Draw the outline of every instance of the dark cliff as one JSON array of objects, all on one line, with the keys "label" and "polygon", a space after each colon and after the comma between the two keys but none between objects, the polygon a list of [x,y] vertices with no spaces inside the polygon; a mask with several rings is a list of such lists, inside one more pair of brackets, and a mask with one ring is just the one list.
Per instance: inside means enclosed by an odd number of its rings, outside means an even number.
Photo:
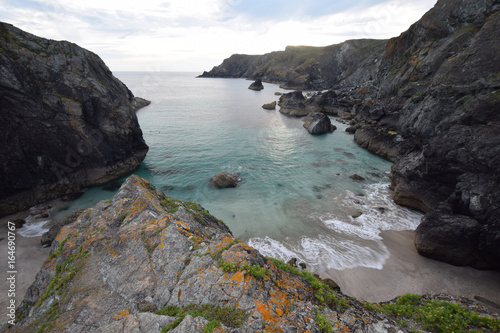
[{"label": "dark cliff", "polygon": [[[318,111],[340,116],[351,122],[350,132],[355,132],[355,141],[364,147],[396,162],[392,169],[392,183],[396,202],[428,213],[417,230],[416,247],[421,254],[458,265],[469,265],[479,268],[500,269],[500,196],[496,190],[500,185],[500,0],[439,0],[433,8],[401,35],[386,41],[349,41],[333,46],[311,49],[306,57],[291,57],[314,60],[298,64],[282,63],[281,73],[298,73],[305,63],[311,64],[309,73],[294,81],[300,89],[327,85],[331,90],[301,101],[300,105],[282,104],[281,112],[290,115],[303,115]],[[273,68],[266,59],[283,57],[293,50],[250,58],[240,67],[229,58],[220,66],[201,76],[217,76],[220,71],[230,72],[230,68],[241,68],[238,77],[257,76],[279,82],[287,82],[285,74],[275,77],[268,75]],[[317,72],[321,79],[315,81]]]},{"label": "dark cliff", "polygon": [[259,78],[265,81],[281,83],[285,89],[317,89],[330,88],[342,83],[355,84],[369,80],[372,72],[372,64],[377,62],[385,50],[385,40],[376,40],[362,39],[360,40],[351,40],[346,42],[325,47],[289,46],[284,50],[261,55],[243,55],[237,54],[225,59],[221,65],[214,67],[211,71],[203,73],[200,77],[240,78]]},{"label": "dark cliff", "polygon": [[0,113],[2,120],[0,127],[0,216],[24,209],[32,205],[120,177],[137,168],[146,155],[147,149],[134,111],[150,103],[142,99],[134,97],[124,84],[114,77],[109,69],[97,55],[69,42],[49,40],[32,35],[6,23],[0,23]]}]

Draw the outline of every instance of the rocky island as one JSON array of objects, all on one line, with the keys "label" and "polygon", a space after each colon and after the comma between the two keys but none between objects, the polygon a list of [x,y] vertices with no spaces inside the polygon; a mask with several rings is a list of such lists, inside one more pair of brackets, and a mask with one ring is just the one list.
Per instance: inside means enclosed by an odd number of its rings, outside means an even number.
[{"label": "rocky island", "polygon": [[426,213],[416,233],[415,245],[420,254],[455,265],[469,265],[477,268],[500,270],[500,193],[497,189],[500,185],[500,42],[500,4],[493,0],[470,1],[462,0],[439,0],[433,8],[401,35],[389,40],[353,40],[322,48],[300,46],[259,56],[233,55],[208,72],[204,72],[200,77],[242,77],[280,83],[284,88],[303,89],[329,89],[307,99],[298,91],[282,95],[279,104],[283,114],[302,117],[314,112],[320,112],[336,116],[351,124],[348,130],[354,134],[354,140],[363,147],[394,162],[391,176],[396,202]]},{"label": "rocky island", "polygon": [[2,120],[0,127],[0,155],[2,159],[0,166],[0,217],[22,210],[42,202],[76,192],[93,185],[102,184],[123,176],[137,168],[144,158],[148,150],[135,114],[138,109],[149,104],[146,100],[135,97],[125,85],[112,75],[111,71],[97,55],[70,42],[44,39],[23,31],[9,24],[0,22],[0,100]]}]

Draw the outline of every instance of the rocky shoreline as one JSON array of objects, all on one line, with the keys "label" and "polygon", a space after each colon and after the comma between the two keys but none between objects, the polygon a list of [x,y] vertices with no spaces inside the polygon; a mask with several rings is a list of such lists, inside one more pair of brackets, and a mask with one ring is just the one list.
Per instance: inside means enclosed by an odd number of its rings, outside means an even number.
[{"label": "rocky shoreline", "polygon": [[[140,332],[200,332],[209,327],[221,327],[225,332],[312,331],[409,332],[413,329],[433,328],[433,324],[421,319],[399,316],[393,311],[404,301],[419,311],[434,305],[481,315],[479,322],[491,333],[500,326],[499,316],[470,300],[445,296],[424,296],[408,295],[386,304],[363,303],[334,290],[327,281],[322,281],[310,273],[270,258],[263,257],[259,252],[233,237],[227,227],[194,202],[182,202],[168,197],[154,188],[148,181],[131,175],[112,199],[103,201],[76,217],[74,222],[63,227],[53,242],[50,255],[30,288],[17,312],[16,326],[4,327],[6,332],[33,332],[40,329],[74,332],[92,331],[101,332],[123,332],[133,330]],[[221,310],[226,314],[223,319],[217,315]],[[182,315],[189,308],[189,315]],[[439,303],[444,298],[448,303]]]},{"label": "rocky shoreline", "polygon": [[[415,245],[421,255],[457,265],[469,265],[476,268],[500,270],[500,193],[496,190],[500,185],[500,113],[499,82],[500,60],[498,31],[500,5],[494,0],[474,2],[463,0],[440,0],[429,12],[398,37],[385,41],[351,41],[328,47],[333,54],[313,48],[290,47],[282,53],[278,52],[261,56],[234,55],[210,71],[203,73],[201,77],[243,77],[274,81],[301,89],[330,89],[306,98],[300,90],[282,95],[279,103],[283,114],[301,117],[316,112],[337,116],[351,124],[348,131],[354,134],[354,140],[363,147],[394,162],[391,172],[391,186],[395,193],[395,202],[427,213],[417,231]],[[285,54],[289,57],[302,55],[299,67],[288,66],[278,61]],[[297,78],[292,84],[288,78]],[[270,73],[287,73],[277,76]],[[319,53],[329,55],[320,58]]]}]

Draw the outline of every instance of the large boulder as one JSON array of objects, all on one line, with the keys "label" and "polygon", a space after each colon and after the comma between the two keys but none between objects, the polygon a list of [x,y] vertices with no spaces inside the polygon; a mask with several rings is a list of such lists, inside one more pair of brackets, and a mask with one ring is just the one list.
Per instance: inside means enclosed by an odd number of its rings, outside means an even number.
[{"label": "large boulder", "polygon": [[237,187],[240,181],[240,175],[236,173],[232,174],[230,174],[226,172],[222,172],[217,175],[211,178],[209,184],[213,187],[220,189],[225,188],[232,188]]},{"label": "large boulder", "polygon": [[261,79],[256,79],[248,88],[248,89],[253,90],[259,91],[264,89],[264,87],[262,83]]},{"label": "large boulder", "polygon": [[279,112],[286,115],[301,117],[305,116],[309,113],[309,109],[306,107],[305,102],[306,100],[301,91],[295,91],[281,95],[278,104],[281,108],[280,108]]},{"label": "large boulder", "polygon": [[336,128],[331,122],[330,118],[326,114],[320,113],[311,113],[303,119],[304,122],[303,127],[306,128],[309,133],[315,135],[319,135],[333,132]]},{"label": "large boulder", "polygon": [[134,111],[150,102],[136,98],[128,88],[114,76],[109,69],[97,55],[70,42],[44,39],[25,32],[9,24],[0,22],[0,100],[2,119],[0,126],[0,155],[2,159],[0,166],[0,216],[16,212],[45,201],[95,185],[102,184],[125,175],[138,167],[148,151]]},{"label": "large boulder", "polygon": [[267,110],[275,110],[276,108],[277,103],[276,101],[272,101],[274,102],[267,103],[262,106],[262,108],[266,109]]}]

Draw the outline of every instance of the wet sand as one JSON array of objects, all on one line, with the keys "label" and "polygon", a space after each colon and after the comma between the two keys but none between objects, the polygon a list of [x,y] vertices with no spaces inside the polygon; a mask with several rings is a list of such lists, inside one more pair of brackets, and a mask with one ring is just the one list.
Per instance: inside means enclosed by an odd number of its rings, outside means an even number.
[{"label": "wet sand", "polygon": [[470,299],[484,299],[480,303],[487,306],[491,310],[500,313],[500,272],[490,271],[482,271],[467,267],[459,267],[450,265],[420,256],[413,245],[414,231],[385,231],[381,233],[384,243],[390,253],[390,257],[381,270],[361,267],[343,270],[330,270],[320,275],[323,279],[328,277],[337,282],[345,294],[355,297],[359,300],[373,302],[381,302],[390,300],[405,293],[424,294],[445,294],[466,297]]},{"label": "wet sand", "polygon": [[[14,231],[15,235],[16,264],[17,274],[16,272],[15,293],[16,307],[20,305],[28,288],[33,282],[36,276],[49,254],[51,248],[42,248],[40,241],[40,237],[23,237]],[[4,218],[0,219],[0,248],[1,272],[0,277],[2,282],[0,285],[0,324],[7,322],[10,318],[7,317],[7,307],[11,298],[8,295],[10,285],[7,280],[8,275],[8,253],[7,222],[16,218],[24,218],[21,212],[14,217]]]}]

